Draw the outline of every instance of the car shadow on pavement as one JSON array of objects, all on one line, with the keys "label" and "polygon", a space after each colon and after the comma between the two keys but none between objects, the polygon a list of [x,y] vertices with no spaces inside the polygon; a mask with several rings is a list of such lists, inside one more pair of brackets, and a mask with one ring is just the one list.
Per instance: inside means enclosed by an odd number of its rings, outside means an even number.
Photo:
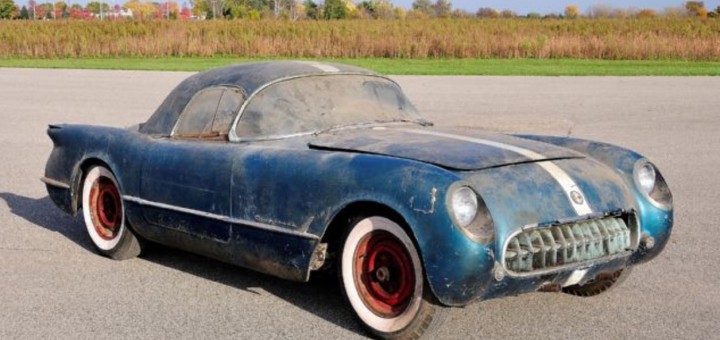
[{"label": "car shadow on pavement", "polygon": [[[257,291],[265,291],[338,326],[359,334],[364,334],[344,300],[335,275],[314,275],[308,283],[292,282],[217,261],[190,253],[156,244],[150,244],[140,257],[145,260],[208,280],[256,294],[262,294]],[[87,234],[81,216],[72,217],[57,209],[48,196],[37,199],[6,192],[0,192],[0,199],[4,200],[12,213],[37,226],[62,235],[90,252],[96,252]]]},{"label": "car shadow on pavement", "polygon": [[82,225],[81,216],[71,216],[63,212],[56,207],[48,196],[36,199],[6,192],[0,192],[0,199],[4,200],[9,208],[11,213],[35,225],[60,234],[89,251],[95,250],[85,229]]},{"label": "car shadow on pavement", "polygon": [[[355,319],[343,297],[336,276],[323,273],[311,277],[310,283],[288,281],[240,267],[228,264],[180,250],[156,244],[152,244],[150,249],[141,256],[145,260],[222,284],[256,294],[264,294],[263,291],[282,299],[297,307],[313,314],[340,327],[359,334],[365,334]],[[277,309],[278,317],[282,317],[282,311]]]}]

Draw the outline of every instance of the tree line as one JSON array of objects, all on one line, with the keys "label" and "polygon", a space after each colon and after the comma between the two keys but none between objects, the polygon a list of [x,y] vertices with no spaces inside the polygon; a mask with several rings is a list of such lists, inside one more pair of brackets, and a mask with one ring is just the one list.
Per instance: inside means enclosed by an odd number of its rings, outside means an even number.
[{"label": "tree line", "polygon": [[33,19],[37,20],[78,19],[260,19],[268,18],[297,20],[372,19],[470,18],[513,18],[522,17],[534,19],[547,18],[557,18],[572,19],[584,17],[589,18],[633,18],[678,17],[720,18],[720,6],[713,10],[706,9],[703,1],[688,1],[677,7],[669,7],[662,10],[630,8],[617,8],[605,5],[593,5],[583,13],[577,5],[567,5],[562,12],[541,14],[533,12],[521,15],[507,9],[501,10],[482,6],[476,12],[454,8],[450,0],[415,0],[409,9],[394,5],[390,0],[367,0],[356,2],[348,0],[191,0],[190,5],[185,1],[181,7],[176,1],[157,2],[153,1],[128,0],[121,5],[112,6],[100,1],[90,1],[84,6],[76,3],[70,4],[64,1],[38,3],[34,0],[29,0],[27,5],[19,6],[12,0],[0,0],[0,19]]}]

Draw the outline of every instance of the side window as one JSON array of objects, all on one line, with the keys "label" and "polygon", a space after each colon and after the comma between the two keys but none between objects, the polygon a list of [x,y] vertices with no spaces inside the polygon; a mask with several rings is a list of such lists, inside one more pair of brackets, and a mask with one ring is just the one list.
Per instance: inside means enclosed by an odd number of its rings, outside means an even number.
[{"label": "side window", "polygon": [[224,92],[219,103],[213,124],[212,131],[216,131],[222,135],[226,135],[229,133],[230,127],[243,101],[244,97],[240,89],[228,88]]},{"label": "side window", "polygon": [[200,91],[192,98],[183,111],[180,116],[173,132],[173,136],[177,138],[206,138],[219,139],[226,138],[228,133],[233,119],[244,99],[244,95],[239,89],[227,87],[217,87]]}]

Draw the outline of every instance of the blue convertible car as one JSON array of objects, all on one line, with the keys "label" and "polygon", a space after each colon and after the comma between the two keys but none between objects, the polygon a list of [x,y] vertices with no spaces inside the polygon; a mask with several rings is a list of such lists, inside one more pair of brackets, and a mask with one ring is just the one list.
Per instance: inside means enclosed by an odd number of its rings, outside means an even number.
[{"label": "blue convertible car", "polygon": [[649,160],[630,150],[603,143],[572,138],[500,134],[483,131],[442,129],[421,118],[396,83],[371,71],[344,65],[307,62],[270,62],[231,66],[197,74],[180,83],[145,123],[129,129],[75,125],[50,125],[47,133],[55,144],[42,179],[54,203],[71,215],[82,211],[87,231],[98,251],[117,260],[137,256],[149,240],[291,280],[306,281],[317,271],[337,270],[346,299],[362,324],[375,336],[386,338],[416,338],[440,324],[448,306],[462,306],[476,301],[543,290],[592,297],[623,281],[634,265],[653,259],[667,244],[673,223],[672,196],[662,175]]}]

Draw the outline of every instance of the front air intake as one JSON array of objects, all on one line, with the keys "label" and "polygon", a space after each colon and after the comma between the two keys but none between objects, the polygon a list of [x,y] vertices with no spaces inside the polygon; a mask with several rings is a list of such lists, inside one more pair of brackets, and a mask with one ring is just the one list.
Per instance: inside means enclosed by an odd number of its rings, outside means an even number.
[{"label": "front air intake", "polygon": [[633,237],[631,228],[621,216],[615,216],[544,227],[539,227],[525,230],[514,236],[507,242],[504,255],[506,269],[512,272],[527,273],[539,270],[544,270],[565,265],[598,259],[620,253],[631,248]]}]

